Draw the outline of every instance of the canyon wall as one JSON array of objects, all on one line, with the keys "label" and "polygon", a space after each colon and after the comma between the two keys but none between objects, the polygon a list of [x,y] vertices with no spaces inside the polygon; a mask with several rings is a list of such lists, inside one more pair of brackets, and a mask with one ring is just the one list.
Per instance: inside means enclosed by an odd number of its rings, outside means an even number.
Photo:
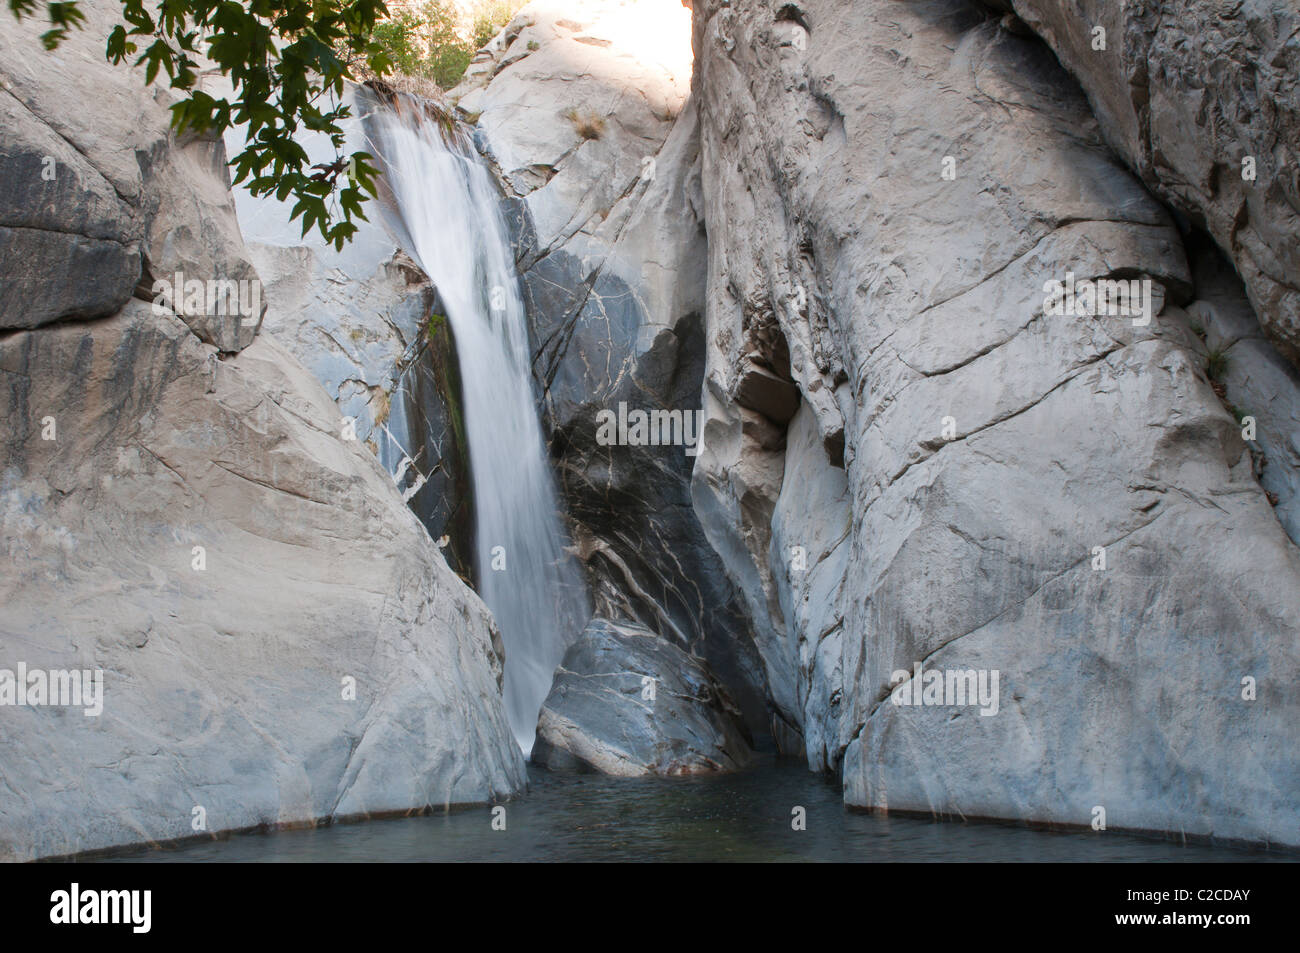
[{"label": "canyon wall", "polygon": [[[869,808],[1079,824],[1159,830],[1293,844],[1300,841],[1296,806],[1300,557],[1260,481],[1259,446],[1246,440],[1210,348],[1236,341],[1237,368],[1268,394],[1278,444],[1294,446],[1295,377],[1247,357],[1260,331],[1229,330],[1245,301],[1210,253],[1187,260],[1187,234],[1109,149],[1080,89],[1024,23],[960,0],[769,3],[711,0],[695,4],[693,98],[700,117],[705,225],[709,239],[704,444],[692,477],[696,512],[750,607],[774,702],[802,733],[810,767],[841,770],[847,804]],[[1150,280],[1153,317],[1055,315],[1045,305],[1045,282],[1073,278]],[[999,674],[997,714],[972,706],[904,705],[916,667]],[[769,400],[772,377],[798,386],[798,411]]]},{"label": "canyon wall", "polygon": [[1104,0],[1011,0],[1016,14],[1048,43],[1083,86],[1105,139],[1157,196],[1207,230],[1235,264],[1265,334],[1294,362],[1300,361],[1300,191],[1300,52],[1294,40],[1300,25],[1300,6],[1292,0],[1217,0],[1195,3],[1165,0],[1118,4]]},{"label": "canyon wall", "polygon": [[[1294,53],[1288,7],[1245,2],[1189,11],[1170,3],[935,0],[697,0],[694,10],[651,0],[534,0],[481,53],[450,97],[499,180],[529,314],[536,391],[576,547],[587,568],[597,615],[574,639],[542,712],[537,757],[548,766],[636,774],[740,769],[765,741],[841,778],[852,807],[1170,832],[1299,845],[1300,387],[1295,289]],[[521,789],[526,777],[501,706],[501,642],[488,611],[465,584],[470,529],[453,351],[435,289],[402,248],[410,242],[385,200],[342,253],[294,234],[283,205],[230,192],[225,143],[169,132],[165,95],[102,60],[109,4],[89,4],[89,27],[47,55],[30,22],[0,35],[0,411],[8,422],[0,455],[0,669],[103,669],[103,715],[50,707],[0,707],[0,857],[20,859],[211,832],[498,799]],[[597,415],[620,408],[701,413],[696,445],[603,441]],[[155,282],[181,276],[259,283],[264,295],[247,317],[162,298]],[[1062,313],[1048,305],[1050,282],[1137,281],[1139,313]],[[956,705],[927,703],[925,673],[969,672],[995,693]],[[364,140],[371,94],[353,88],[349,147]]]}]

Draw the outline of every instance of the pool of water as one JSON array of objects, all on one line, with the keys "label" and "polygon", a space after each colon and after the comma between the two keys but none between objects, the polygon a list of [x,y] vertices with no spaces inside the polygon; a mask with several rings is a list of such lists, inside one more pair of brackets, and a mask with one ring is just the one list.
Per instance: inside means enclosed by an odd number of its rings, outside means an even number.
[{"label": "pool of water", "polygon": [[[595,775],[556,774],[530,767],[530,791],[505,805],[505,830],[494,830],[489,807],[466,808],[430,815],[263,834],[246,834],[165,849],[125,851],[109,861],[219,862],[622,861],[984,861],[1195,862],[1294,861],[1294,854],[1175,843],[1114,832],[1047,832],[1012,825],[931,821],[923,818],[870,815],[845,809],[836,781],[810,774],[800,762],[765,756],[749,770],[731,775],[668,779],[621,779]],[[793,808],[806,808],[806,830],[792,830]]]}]

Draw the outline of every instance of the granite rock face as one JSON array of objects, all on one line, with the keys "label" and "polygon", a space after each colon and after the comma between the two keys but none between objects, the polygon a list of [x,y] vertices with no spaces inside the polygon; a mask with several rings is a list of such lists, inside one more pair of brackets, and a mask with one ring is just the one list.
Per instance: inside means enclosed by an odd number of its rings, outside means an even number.
[{"label": "granite rock face", "polygon": [[[700,116],[704,209],[709,244],[704,443],[692,477],[696,512],[751,610],[772,696],[803,740],[810,766],[840,769],[847,803],[872,808],[1090,825],[1103,807],[1107,825],[1298,844],[1298,768],[1300,555],[1260,484],[1253,455],[1208,362],[1218,322],[1194,315],[1226,300],[1169,215],[1108,150],[1081,92],[1038,39],[967,2],[806,2],[773,10],[752,0],[696,3],[694,98]],[[1149,279],[1150,318],[1122,313],[1055,314],[1046,282]],[[998,679],[995,704],[923,692],[927,671]],[[1276,440],[1287,441],[1294,386],[1274,373],[1265,385]],[[796,384],[801,400],[792,418],[780,381]],[[1234,361],[1259,384],[1266,364]]]},{"label": "granite rock face", "polygon": [[[315,231],[303,236],[299,224],[290,220],[292,199],[281,202],[270,196],[253,197],[242,187],[235,187],[235,198],[241,232],[261,279],[269,309],[262,328],[310,369],[353,425],[357,437],[379,458],[433,538],[447,537],[444,555],[463,578],[471,578],[473,561],[471,494],[455,344],[436,289],[407,252],[409,238],[387,195],[371,203],[352,240],[341,251],[324,242]],[[342,123],[345,135],[344,153],[375,148],[366,132],[373,111],[389,107],[367,88],[348,85],[344,98],[353,115]],[[322,134],[303,133],[300,141],[314,162],[333,161],[334,149]],[[232,155],[245,146],[240,129],[232,129],[225,137]]]},{"label": "granite rock face", "polygon": [[[736,699],[754,732],[768,733],[770,716],[765,679],[742,602],[710,546],[691,505],[690,482],[698,430],[702,376],[705,237],[702,218],[697,117],[686,100],[691,66],[689,9],[645,0],[627,3],[591,2],[529,4],[483,52],[450,98],[476,122],[476,140],[498,172],[513,229],[534,350],[534,371],[552,452],[576,544],[587,568],[597,615],[637,622],[707,663]],[[675,414],[665,443],[605,443],[598,430],[603,413],[617,415],[657,411]]]},{"label": "granite rock face", "polygon": [[[111,184],[70,145],[31,112],[9,89],[0,90],[0,125],[6,130],[6,151],[0,154],[0,178],[14,184],[3,192],[0,221],[0,327],[39,326],[55,320],[96,317],[113,312],[129,298],[141,274],[140,232],[135,209],[118,197]],[[66,276],[67,280],[47,290],[45,276],[51,272]]]},{"label": "granite rock face", "polygon": [[0,40],[0,113],[6,148],[0,159],[5,195],[0,212],[0,328],[33,328],[55,321],[107,316],[125,304],[138,286],[144,298],[164,297],[202,340],[230,353],[250,344],[265,311],[256,272],[243,249],[230,192],[224,150],[219,142],[191,137],[176,143],[169,136],[168,93],[144,91],[144,71],[113,67],[104,60],[104,38],[121,13],[110,4],[87,3],[84,30],[73,30],[56,52],[44,52],[39,41],[43,20],[8,21]]},{"label": "granite rock face", "polygon": [[638,625],[595,618],[567,651],[541,711],[532,761],[553,770],[592,770],[615,776],[684,775],[733,770],[744,766],[751,754],[750,742],[740,711],[707,667],[652,631]]},{"label": "granite rock face", "polygon": [[1222,391],[1222,402],[1243,427],[1243,439],[1247,440],[1257,478],[1274,504],[1274,511],[1291,540],[1300,545],[1300,373],[1272,344],[1256,319],[1240,278],[1212,242],[1194,237],[1187,245],[1197,282],[1197,299],[1186,306],[1186,322],[1201,341],[1196,347],[1208,368],[1212,359],[1221,366],[1212,385]]},{"label": "granite rock face", "polygon": [[[6,87],[0,99],[17,122],[0,127],[0,159],[21,174],[0,179],[0,206],[6,221],[75,250],[100,240],[123,251],[100,272],[70,274],[57,254],[0,295],[0,416],[0,698],[13,689],[11,672],[101,671],[102,712],[86,716],[79,705],[0,706],[0,859],[24,859],[229,830],[493,800],[524,786],[524,763],[504,718],[500,637],[485,606],[456,576],[373,452],[345,428],[345,411],[277,337],[200,310],[179,318],[145,278],[178,270],[193,277],[256,275],[238,230],[221,142],[174,142],[166,133],[167,113],[137,75],[102,65],[103,8],[84,4],[92,22],[56,54],[43,54],[31,29],[7,27],[0,44]],[[57,159],[49,193],[29,181],[46,153]],[[81,92],[90,81],[103,93],[91,104]],[[66,174],[87,188],[67,191]]]},{"label": "granite rock face", "polygon": [[1154,193],[1206,229],[1237,267],[1266,336],[1294,363],[1300,362],[1300,170],[1300,51],[1294,39],[1300,27],[1300,7],[1290,0],[1215,0],[1199,3],[1163,0],[1120,4],[1105,0],[1013,0],[1014,11],[1050,45],[1085,89],[1106,139]]},{"label": "granite rock face", "polygon": [[[533,3],[484,49],[454,95],[500,179],[530,316],[538,399],[598,615],[566,654],[541,715],[534,758],[548,767],[640,776],[738,769],[761,734],[843,779],[846,802],[871,809],[1153,830],[1300,845],[1300,549],[1300,310],[1295,293],[1294,11],[1254,0],[1198,5],[1048,0],[859,0],[697,0],[693,11],[647,0]],[[526,777],[503,712],[501,642],[485,606],[456,578],[428,532],[465,518],[453,351],[434,289],[401,251],[403,237],[383,215],[341,254],[286,233],[284,207],[230,195],[223,142],[171,138],[165,98],[101,59],[108,5],[89,3],[90,23],[56,54],[42,54],[31,23],[0,36],[0,464],[0,669],[103,670],[103,713],[89,718],[76,707],[0,707],[0,858],[21,859],[226,830],[494,799],[518,791]],[[174,277],[258,282],[259,305],[235,316],[159,288]],[[1051,283],[1134,282],[1138,313],[1052,308]],[[683,426],[665,442],[603,439],[601,414],[676,413]]]},{"label": "granite rock face", "polygon": [[[209,832],[478,801],[511,794],[523,784],[521,757],[508,731],[500,696],[502,661],[491,618],[482,603],[455,578],[374,457],[357,442],[339,439],[339,411],[305,370],[270,339],[260,339],[233,360],[221,360],[177,319],[134,300],[117,315],[91,325],[62,326],[8,335],[0,346],[0,367],[22,385],[4,390],[0,409],[20,426],[6,435],[2,459],[0,585],[6,610],[0,626],[0,668],[104,670],[103,714],[88,718],[75,708],[6,708],[0,724],[0,769],[9,792],[0,808],[0,856],[17,859],[192,835],[197,806]],[[43,440],[44,417],[56,422],[55,440]]]}]

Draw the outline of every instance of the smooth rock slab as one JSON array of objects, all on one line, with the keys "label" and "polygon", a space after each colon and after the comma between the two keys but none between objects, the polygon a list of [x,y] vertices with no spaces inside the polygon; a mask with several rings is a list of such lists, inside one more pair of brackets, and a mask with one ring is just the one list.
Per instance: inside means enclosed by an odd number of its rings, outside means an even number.
[{"label": "smooth rock slab", "polygon": [[640,625],[595,618],[565,655],[540,714],[532,761],[553,769],[587,769],[618,776],[679,775],[735,770],[747,763],[752,750],[738,709],[704,664]]},{"label": "smooth rock slab", "polygon": [[522,788],[523,760],[509,732],[501,697],[503,662],[499,637],[486,607],[450,570],[378,461],[358,442],[339,438],[339,409],[294,357],[266,336],[234,358],[222,360],[179,319],[134,300],[113,319],[10,333],[0,338],[0,413],[8,423],[0,449],[0,669],[103,670],[103,713],[95,718],[65,707],[0,707],[0,860],[18,860],[191,836],[198,806],[209,832],[491,800]]}]

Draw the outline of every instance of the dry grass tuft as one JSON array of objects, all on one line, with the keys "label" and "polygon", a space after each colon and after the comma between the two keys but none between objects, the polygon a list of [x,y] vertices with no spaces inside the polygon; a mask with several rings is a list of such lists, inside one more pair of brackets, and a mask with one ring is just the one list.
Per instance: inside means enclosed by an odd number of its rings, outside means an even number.
[{"label": "dry grass tuft", "polygon": [[564,118],[569,120],[580,137],[585,140],[600,140],[605,130],[605,120],[593,112],[580,113],[577,109],[571,109],[564,113]]}]

